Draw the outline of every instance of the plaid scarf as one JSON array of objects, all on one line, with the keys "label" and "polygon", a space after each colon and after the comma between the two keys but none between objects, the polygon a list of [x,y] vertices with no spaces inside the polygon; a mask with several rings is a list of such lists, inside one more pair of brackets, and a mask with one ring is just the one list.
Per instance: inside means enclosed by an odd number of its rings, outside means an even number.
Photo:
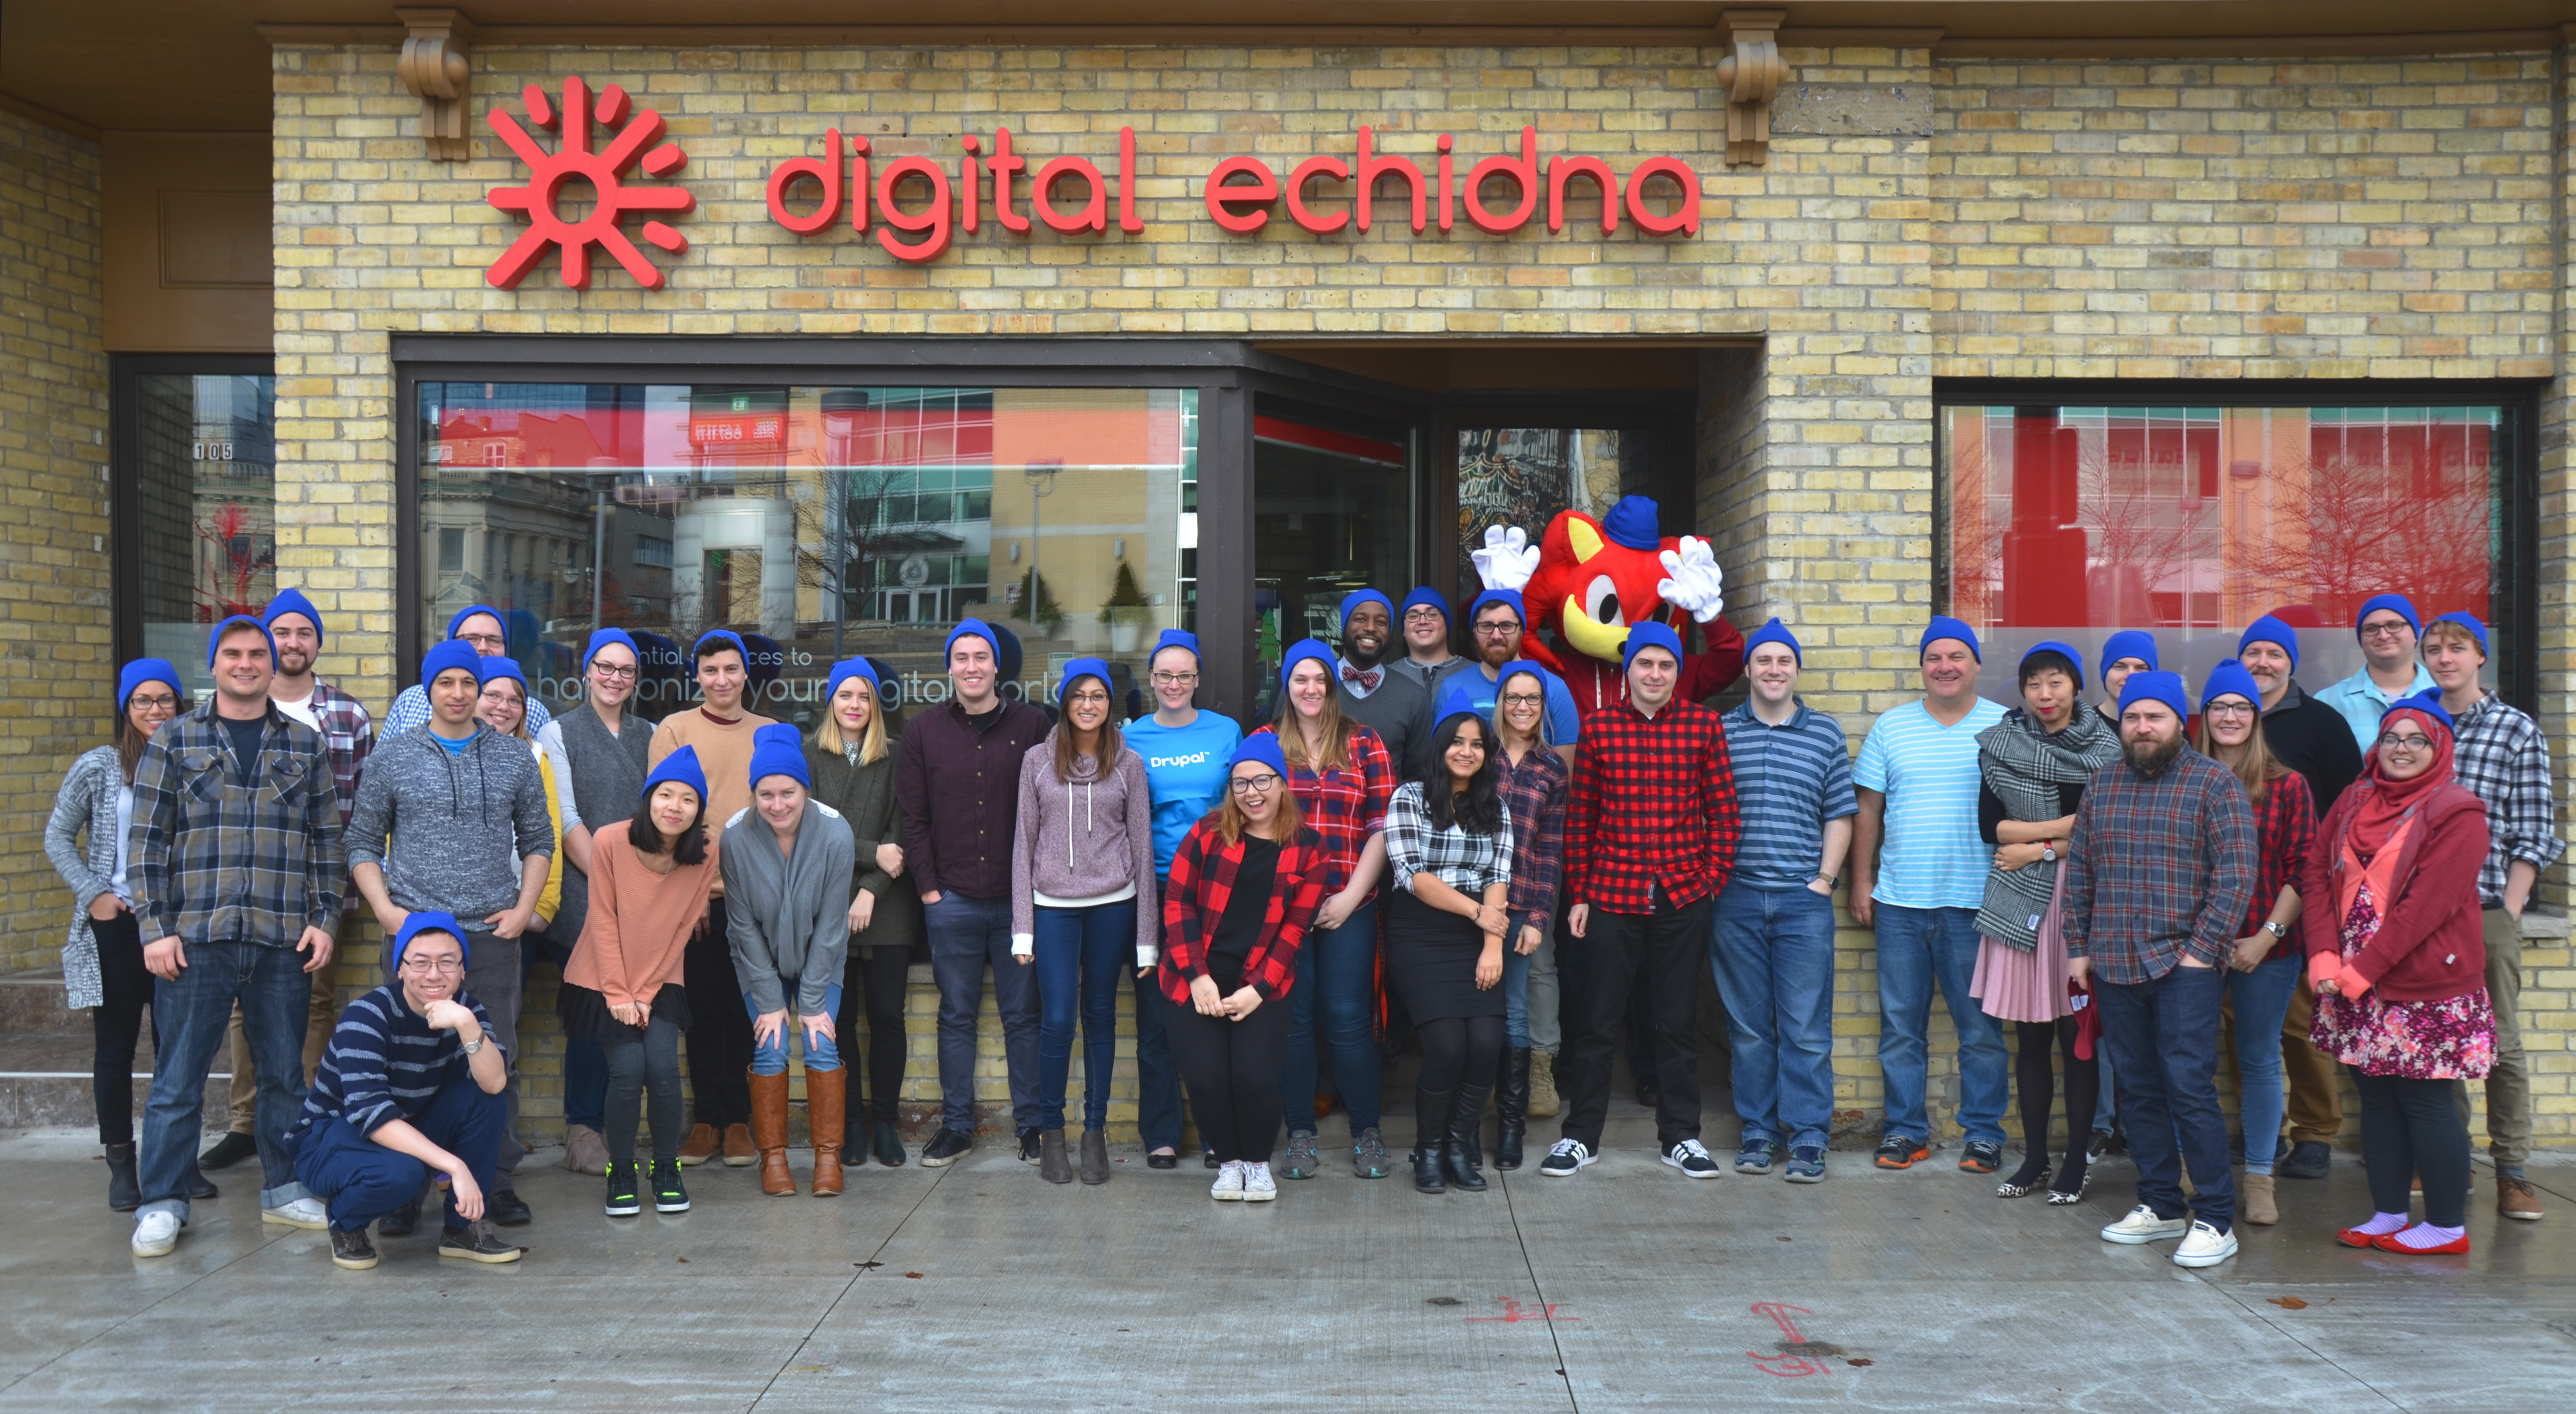
[{"label": "plaid scarf", "polygon": [[[2100,714],[2079,707],[2065,728],[2050,734],[2031,713],[2017,709],[1978,736],[1982,782],[2002,802],[2008,819],[2029,822],[2053,820],[2062,815],[2060,786],[2088,782],[2095,770],[2120,758],[2120,744],[2114,730]],[[2017,870],[1991,869],[1976,924],[1981,934],[2025,952],[2036,948],[2039,921],[2047,912],[2063,861],[2036,862]]]}]

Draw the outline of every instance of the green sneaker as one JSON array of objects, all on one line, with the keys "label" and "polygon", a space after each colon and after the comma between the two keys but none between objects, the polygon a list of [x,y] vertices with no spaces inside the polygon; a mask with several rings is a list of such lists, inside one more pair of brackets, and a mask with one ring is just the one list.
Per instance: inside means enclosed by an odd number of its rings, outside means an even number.
[{"label": "green sneaker", "polygon": [[641,1209],[638,1180],[638,1167],[634,1162],[618,1163],[613,1161],[607,1166],[605,1211],[607,1215],[621,1217],[638,1215]]},{"label": "green sneaker", "polygon": [[657,1159],[652,1166],[652,1188],[657,1212],[669,1213],[687,1212],[691,1206],[691,1201],[683,1185],[680,1163],[675,1159]]}]

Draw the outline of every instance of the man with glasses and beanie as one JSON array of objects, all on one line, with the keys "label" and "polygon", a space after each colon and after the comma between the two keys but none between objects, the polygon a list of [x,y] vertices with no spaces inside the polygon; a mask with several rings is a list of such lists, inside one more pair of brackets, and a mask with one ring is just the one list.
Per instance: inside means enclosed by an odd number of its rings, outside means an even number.
[{"label": "man with glasses and beanie", "polygon": [[2365,601],[2356,620],[2356,635],[2366,663],[2360,671],[2317,692],[2317,700],[2339,712],[2353,732],[2357,749],[2366,756],[2380,734],[2381,717],[2396,700],[2439,689],[2435,680],[2417,657],[2422,621],[2412,602],[2404,595],[2386,592]]},{"label": "man with glasses and beanie", "polygon": [[[1506,664],[1523,660],[1519,651],[1527,632],[1526,606],[1519,592],[1506,589],[1488,589],[1479,594],[1470,607],[1469,618],[1474,656],[1471,672],[1464,668],[1444,675],[1435,694],[1435,720],[1453,710],[1470,710],[1490,722],[1498,702],[1500,669]],[[1573,761],[1582,721],[1570,689],[1560,676],[1533,661],[1526,667],[1539,677],[1545,698],[1541,738],[1570,768]]]},{"label": "man with glasses and beanie", "polygon": [[1397,671],[1413,677],[1436,702],[1443,682],[1471,665],[1472,659],[1454,654],[1451,645],[1450,601],[1437,590],[1427,585],[1414,588],[1399,607],[1398,625],[1406,656],[1389,664]]},{"label": "man with glasses and beanie", "polygon": [[[458,611],[448,622],[446,640],[463,643],[479,656],[491,657],[507,655],[507,638],[503,614],[493,607],[477,604]],[[415,684],[398,693],[389,707],[378,741],[383,741],[426,724],[433,713],[424,684]],[[532,737],[553,720],[550,711],[531,693],[526,703],[526,728]]]}]

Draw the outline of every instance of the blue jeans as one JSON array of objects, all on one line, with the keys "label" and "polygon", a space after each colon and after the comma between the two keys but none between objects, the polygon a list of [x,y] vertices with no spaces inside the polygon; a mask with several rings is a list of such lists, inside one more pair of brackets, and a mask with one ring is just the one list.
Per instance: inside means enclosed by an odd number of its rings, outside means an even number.
[{"label": "blue jeans", "polygon": [[1114,1066],[1116,1000],[1122,973],[1130,970],[1135,945],[1137,899],[1079,908],[1034,907],[1033,953],[1040,1008],[1038,1049],[1039,1127],[1062,1130],[1077,1014],[1083,1035],[1085,1072],[1084,1129],[1105,1130]]},{"label": "blue jeans", "polygon": [[[756,1075],[777,1075],[786,1073],[791,1039],[802,1036],[807,1071],[829,1071],[843,1068],[835,1039],[805,1029],[791,986],[787,1000],[788,1015],[775,1044],[763,1042],[755,1035],[751,1072]],[[836,1019],[839,1015],[842,987],[837,983],[826,987],[826,1000],[819,1014]],[[748,1014],[756,1023],[762,1009],[748,992],[743,997]]]},{"label": "blue jeans", "polygon": [[[2176,967],[2162,978],[2136,986],[2094,982],[2095,1003],[2101,1008],[2102,1041],[2114,1058],[2130,1154],[2138,1172],[2138,1201],[2167,1221],[2189,1212],[2224,1233],[2231,1228],[2235,1193],[2225,1125],[2215,1086],[2217,1016],[2227,974],[2220,969]],[[2278,1032],[2252,1029],[2240,1015],[2239,1030],[2266,1043]],[[2180,1189],[2180,1178],[2186,1165],[2197,1194],[2187,1203]]]},{"label": "blue jeans", "polygon": [[[415,1204],[430,1173],[426,1164],[362,1136],[341,1117],[318,1120],[305,1131],[296,1154],[296,1173],[306,1188],[325,1203],[333,1230],[360,1231],[380,1217]],[[465,1162],[476,1185],[488,1196],[494,1192],[495,1166],[507,1110],[502,1095],[485,1093],[470,1078],[449,1083],[410,1123],[432,1142]],[[466,1226],[449,1192],[443,1203],[443,1226],[452,1231]]]},{"label": "blue jeans", "polygon": [[1986,1014],[1970,991],[1979,944],[1973,908],[1953,907],[1922,909],[1876,904],[1876,935],[1881,1017],[1879,1055],[1885,1088],[1885,1135],[1925,1141],[1930,1135],[1926,1104],[1930,1008],[1936,983],[1946,1002],[1958,1038],[1961,1097],[1956,1118],[1970,1142],[2005,1143],[2001,1119],[2009,1096],[2010,1061],[1998,1020]]},{"label": "blue jeans", "polygon": [[297,1178],[286,1136],[298,1120],[305,1098],[301,1057],[311,998],[311,981],[302,968],[307,955],[288,947],[235,942],[186,945],[186,964],[176,981],[155,979],[153,1010],[159,1044],[140,1149],[141,1214],[169,1211],[184,1224],[190,1215],[189,1185],[201,1131],[205,1085],[213,1055],[227,1044],[231,1013],[238,1002],[257,1080],[253,1132],[263,1171],[260,1206],[273,1208],[310,1195]]},{"label": "blue jeans", "polygon": [[951,892],[925,908],[925,928],[940,1001],[938,1012],[938,1055],[943,1127],[970,1136],[976,1132],[976,1084],[979,1020],[986,968],[992,971],[996,1006],[1003,1029],[1009,1093],[1015,1131],[1038,1127],[1037,1072],[1038,996],[1034,968],[1021,965],[1011,951],[1011,906],[1008,897],[976,898]]},{"label": "blue jeans", "polygon": [[[1138,1083],[1137,1122],[1141,1142],[1148,1153],[1161,1148],[1179,1149],[1183,1126],[1182,1092],[1165,1028],[1165,1001],[1156,974],[1150,973],[1133,981]],[[1159,918],[1169,879],[1157,878],[1153,905]]]},{"label": "blue jeans", "polygon": [[1375,1035],[1376,906],[1373,898],[1357,907],[1339,929],[1309,931],[1295,959],[1296,978],[1289,996],[1291,1018],[1287,1054],[1281,1074],[1283,1120],[1289,1133],[1318,1130],[1315,1111],[1317,1018],[1320,1010],[1324,1046],[1330,1051],[1335,1085],[1346,1109],[1352,1136],[1379,1125],[1382,1061]]},{"label": "blue jeans", "polygon": [[1710,951],[1712,969],[1728,1014],[1734,1100],[1746,1141],[1822,1147],[1829,1138],[1833,1095],[1832,1032],[1835,924],[1832,899],[1804,887],[1764,888],[1733,881],[1721,892],[1714,913]]},{"label": "blue jeans", "polygon": [[2249,973],[2227,971],[2223,987],[2234,1015],[2234,1037],[2240,1089],[2240,1122],[2245,1141],[2245,1169],[2248,1174],[2271,1175],[2285,1108],[2284,1069],[2277,1039],[2301,974],[2302,959],[2284,949]]},{"label": "blue jeans", "polygon": [[1505,1044],[1508,1050],[1530,1049],[1528,983],[1532,958],[1517,951],[1520,928],[1516,925],[1508,930],[1504,951],[1504,971],[1501,984],[1505,992],[1506,1010]]}]

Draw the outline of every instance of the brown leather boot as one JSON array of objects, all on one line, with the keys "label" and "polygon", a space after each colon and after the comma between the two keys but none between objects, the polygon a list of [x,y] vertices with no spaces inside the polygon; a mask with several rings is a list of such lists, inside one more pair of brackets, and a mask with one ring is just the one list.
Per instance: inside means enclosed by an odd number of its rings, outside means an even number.
[{"label": "brown leather boot", "polygon": [[814,1150],[814,1174],[811,1192],[818,1197],[839,1195],[843,1190],[842,1154],[845,1137],[848,1070],[844,1069],[816,1070],[808,1068],[805,1075],[811,1137]]},{"label": "brown leather boot", "polygon": [[762,1191],[769,1196],[791,1196],[797,1192],[786,1158],[786,1145],[789,1078],[784,1072],[773,1075],[748,1074],[748,1080],[752,1105],[752,1141],[760,1159]]}]

